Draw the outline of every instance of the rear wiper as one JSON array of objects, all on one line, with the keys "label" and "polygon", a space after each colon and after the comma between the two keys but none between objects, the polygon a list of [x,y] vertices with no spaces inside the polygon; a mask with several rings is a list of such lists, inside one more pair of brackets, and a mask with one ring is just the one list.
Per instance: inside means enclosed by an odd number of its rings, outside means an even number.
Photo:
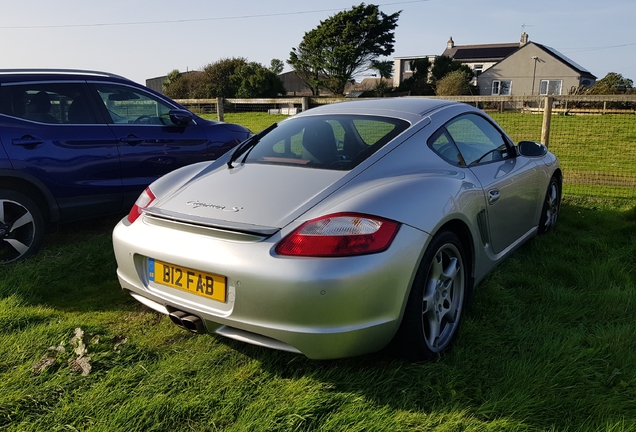
[{"label": "rear wiper", "polygon": [[246,158],[250,151],[260,140],[264,136],[272,130],[277,127],[277,123],[275,123],[270,126],[257,134],[253,135],[246,140],[238,146],[232,154],[227,163],[228,168],[230,169],[234,168],[233,162],[237,160],[243,152],[247,151]]}]

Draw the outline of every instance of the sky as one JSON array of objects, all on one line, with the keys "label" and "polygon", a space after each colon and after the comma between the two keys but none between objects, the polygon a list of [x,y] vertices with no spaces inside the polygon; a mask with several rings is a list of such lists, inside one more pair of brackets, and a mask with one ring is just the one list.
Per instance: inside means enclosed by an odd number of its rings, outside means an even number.
[{"label": "sky", "polygon": [[[292,1],[288,0],[111,0],[107,1],[69,0],[54,2],[47,0],[5,0],[0,10],[0,68],[64,68],[96,70],[114,73],[145,85],[146,79],[165,75],[173,70],[198,70],[223,58],[240,57],[268,66],[273,58],[286,61],[292,48],[298,46],[304,35],[330,16],[362,2],[351,0]],[[366,3],[377,4],[382,12],[389,14],[402,10],[395,33],[394,57],[442,54],[450,36],[457,45],[519,42],[522,31],[529,34],[530,40],[554,48],[601,79],[609,72],[616,72],[636,82],[636,34],[633,30],[636,7],[636,0],[414,0],[408,1],[380,0]]]}]

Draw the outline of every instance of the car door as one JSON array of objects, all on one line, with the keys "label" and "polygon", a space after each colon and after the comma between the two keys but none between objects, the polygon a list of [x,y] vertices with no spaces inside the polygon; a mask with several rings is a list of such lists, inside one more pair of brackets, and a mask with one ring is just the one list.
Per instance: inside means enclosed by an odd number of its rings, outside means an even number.
[{"label": "car door", "polygon": [[124,200],[132,204],[142,189],[159,177],[179,167],[209,159],[208,139],[202,126],[191,124],[186,126],[174,124],[170,119],[169,112],[176,107],[139,88],[123,84],[94,82],[90,85],[98,96],[105,116],[109,116],[109,125],[118,142],[124,190]]},{"label": "car door", "polygon": [[458,148],[462,161],[474,174],[481,184],[485,196],[491,242],[494,253],[500,253],[529,231],[536,223],[536,212],[540,191],[540,174],[534,162],[522,157],[517,157],[514,147],[507,137],[487,119],[477,114],[467,114],[451,121],[445,128]]},{"label": "car door", "polygon": [[114,135],[93,104],[89,102],[87,84],[83,81],[66,80],[62,82],[20,82],[3,84],[0,89],[2,104],[0,111],[0,136],[14,171],[25,177],[46,187],[55,199],[59,208],[61,220],[72,220],[122,210],[122,188],[119,155]]}]

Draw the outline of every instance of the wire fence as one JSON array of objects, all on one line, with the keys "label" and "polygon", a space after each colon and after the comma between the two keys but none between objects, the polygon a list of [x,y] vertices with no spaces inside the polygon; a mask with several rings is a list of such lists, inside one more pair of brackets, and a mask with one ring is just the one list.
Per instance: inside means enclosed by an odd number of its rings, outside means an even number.
[{"label": "wire fence", "polygon": [[[484,110],[499,123],[515,142],[530,140],[544,142],[560,160],[564,173],[564,196],[590,198],[602,201],[623,201],[636,204],[636,95],[613,95],[608,96],[552,96],[548,98],[535,96],[521,97],[481,96],[444,97],[470,104]],[[260,112],[288,115],[320,105],[343,101],[343,98],[279,98],[269,99],[182,100],[178,101],[199,113],[239,113]]]}]

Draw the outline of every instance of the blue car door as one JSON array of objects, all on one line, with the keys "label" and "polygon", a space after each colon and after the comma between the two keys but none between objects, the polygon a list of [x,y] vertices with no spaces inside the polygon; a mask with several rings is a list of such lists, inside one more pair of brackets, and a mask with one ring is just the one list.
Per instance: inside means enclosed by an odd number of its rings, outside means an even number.
[{"label": "blue car door", "polygon": [[23,82],[4,84],[1,89],[3,104],[0,114],[0,136],[14,172],[38,184],[52,196],[56,202],[63,220],[77,219],[122,210],[122,187],[119,155],[114,135],[97,110],[95,105],[89,102],[88,89],[85,81],[66,81],[62,82],[36,83]]},{"label": "blue car door", "polygon": [[179,167],[209,159],[209,147],[207,138],[203,127],[193,124],[186,126],[174,124],[170,119],[169,112],[177,107],[139,88],[115,83],[100,83],[96,82],[91,84],[103,105],[104,113],[111,118],[109,125],[118,142],[125,201],[132,204],[143,188],[159,177]]}]

